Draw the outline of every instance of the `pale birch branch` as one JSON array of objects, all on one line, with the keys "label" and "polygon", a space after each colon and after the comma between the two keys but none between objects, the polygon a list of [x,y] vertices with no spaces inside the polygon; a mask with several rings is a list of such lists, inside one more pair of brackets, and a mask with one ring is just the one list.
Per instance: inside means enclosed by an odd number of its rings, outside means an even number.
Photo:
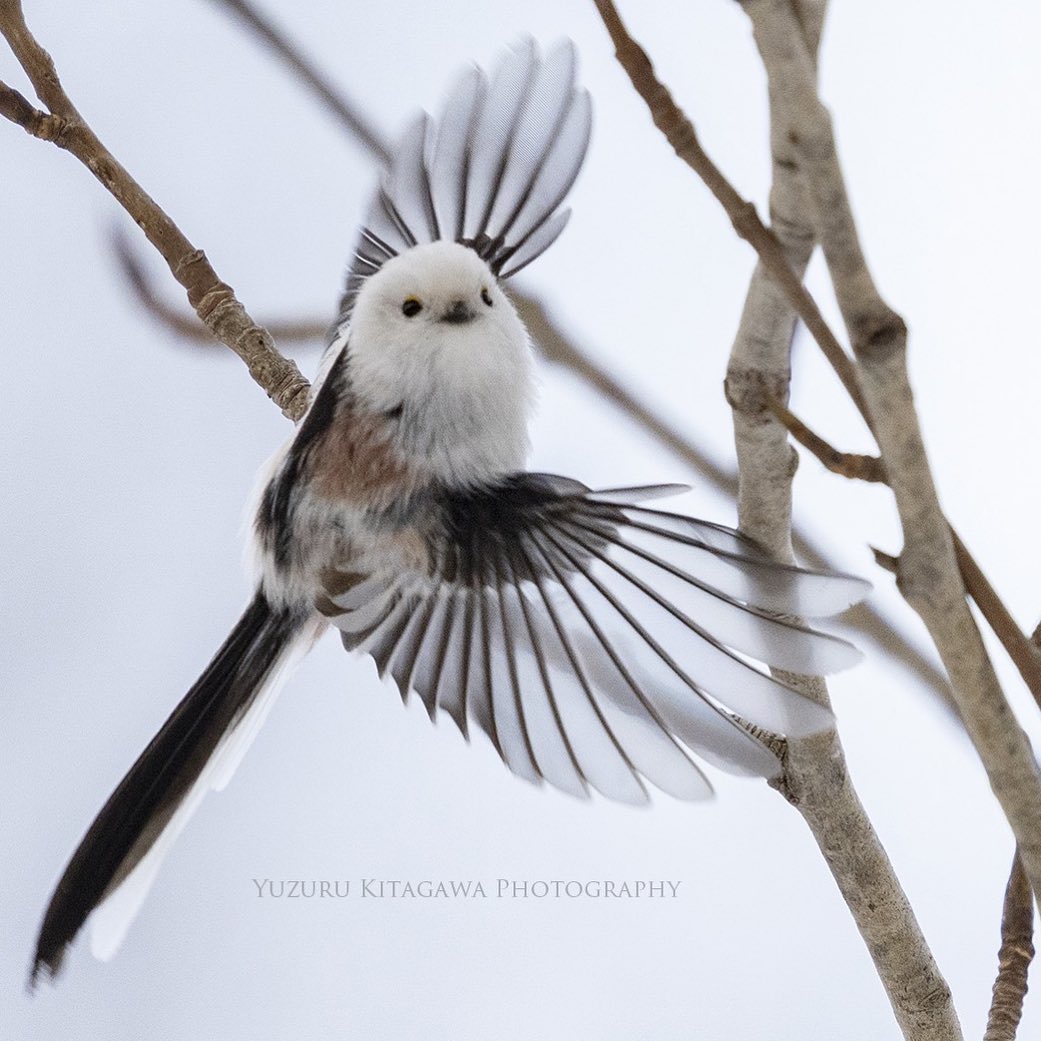
[{"label": "pale birch branch", "polygon": [[770,80],[778,84],[778,115],[796,154],[799,173],[807,187],[811,212],[858,365],[858,375],[906,540],[899,558],[898,584],[905,598],[926,625],[948,672],[960,715],[986,769],[993,789],[1015,834],[1022,862],[1035,893],[1041,893],[1041,774],[1029,742],[1007,702],[968,605],[951,529],[942,511],[925,450],[906,368],[906,324],[881,298],[863,256],[837,156],[829,114],[817,95],[813,63],[787,0],[743,0]]},{"label": "pale birch branch", "polygon": [[[811,739],[790,743],[784,778],[785,793],[806,819],[870,951],[906,1039],[953,1041],[962,1037],[946,983],[940,975],[887,858],[850,784],[837,734],[833,730]],[[742,475],[746,490],[742,497],[742,523],[756,526],[749,532],[786,559],[790,554],[790,485],[795,459],[783,428],[774,420],[762,396],[757,407],[752,400],[756,386],[760,394],[770,385],[785,399],[792,318],[783,315],[779,300],[762,320],[757,310],[769,307],[771,285],[760,279],[752,288],[756,293],[742,323],[728,375],[728,394],[737,404]],[[691,125],[655,76],[647,55],[630,37],[610,0],[594,0],[612,37],[618,59],[651,111],[652,118],[679,156],[697,172],[724,206],[737,231],[756,247],[763,269],[783,292],[785,301],[805,320],[836,366],[855,401],[860,399],[851,361],[830,332],[780,244],[705,155]],[[809,695],[826,702],[825,687],[819,679],[785,676]],[[813,232],[789,233],[789,247],[797,258],[812,250]],[[803,229],[807,219],[796,211],[781,223]],[[779,187],[785,211],[794,205],[789,187]],[[811,27],[821,9],[806,8],[805,20]],[[790,165],[782,152],[778,157],[782,169]],[[809,29],[811,40],[820,35]]]},{"label": "pale birch branch", "polygon": [[[807,822],[867,946],[905,1039],[956,1039],[962,1036],[948,986],[938,969],[907,898],[849,778],[837,729],[788,742],[781,788]],[[793,561],[791,534],[792,479],[798,462],[786,430],[771,410],[771,401],[787,401],[790,377],[790,352],[796,317],[787,297],[761,260],[754,271],[727,370],[726,389],[733,413],[740,476],[739,515],[741,528],[769,548],[779,561]],[[814,248],[816,235],[810,222],[805,187],[795,168],[791,144],[783,130],[781,84],[771,81],[770,101],[773,178],[770,200],[771,228],[795,277],[801,281]],[[799,2],[800,30],[813,63],[821,32],[826,2]],[[829,704],[826,684],[818,677],[784,675],[785,680],[819,703]]]},{"label": "pale birch branch", "polygon": [[0,82],[0,114],[42,141],[50,141],[82,162],[144,231],[145,235],[166,261],[172,274],[187,292],[189,302],[211,333],[244,360],[253,378],[290,419],[298,419],[307,405],[309,386],[293,362],[279,354],[268,332],[252,320],[229,286],[220,280],[203,252],[197,249],[100,141],[72,103],[61,84],[52,59],[37,42],[26,25],[19,0],[0,0],[0,30],[47,111],[39,111],[14,89]]}]

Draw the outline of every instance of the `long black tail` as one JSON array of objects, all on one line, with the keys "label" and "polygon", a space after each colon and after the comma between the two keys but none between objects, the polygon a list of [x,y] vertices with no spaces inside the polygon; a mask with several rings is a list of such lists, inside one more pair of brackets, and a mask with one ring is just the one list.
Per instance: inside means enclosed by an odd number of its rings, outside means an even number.
[{"label": "long black tail", "polygon": [[122,883],[153,846],[199,778],[221,740],[240,722],[266,684],[303,623],[301,616],[273,609],[259,591],[216,655],[114,791],[79,844],[53,894],[40,929],[30,982],[33,986],[43,969],[52,977],[59,971],[66,949],[93,910]]}]

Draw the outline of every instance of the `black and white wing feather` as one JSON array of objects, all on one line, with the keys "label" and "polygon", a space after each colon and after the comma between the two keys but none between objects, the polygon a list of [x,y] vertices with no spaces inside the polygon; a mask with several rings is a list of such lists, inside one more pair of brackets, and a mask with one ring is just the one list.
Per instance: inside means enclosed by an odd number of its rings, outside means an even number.
[{"label": "black and white wing feather", "polygon": [[609,798],[634,803],[647,799],[642,779],[682,799],[706,797],[711,787],[687,751],[734,773],[771,777],[779,771],[779,761],[735,717],[777,734],[802,735],[827,727],[831,713],[769,675],[761,665],[807,674],[828,674],[854,663],[860,655],[850,644],[795,620],[833,615],[861,599],[870,586],[855,577],[776,564],[752,541],[729,529],[640,504],[678,489],[672,486],[593,492],[577,482],[549,475],[515,474],[486,489],[454,494],[425,510],[429,568],[339,580],[333,572],[320,609],[339,630],[347,648],[372,654],[382,675],[392,675],[404,698],[415,689],[432,715],[446,711],[466,735],[472,722],[486,733],[511,771],[582,796],[591,787]]},{"label": "black and white wing feather", "polygon": [[560,43],[543,58],[531,39],[508,51],[491,77],[475,66],[466,70],[449,96],[439,121],[421,114],[408,127],[396,146],[384,177],[369,206],[351,264],[341,310],[341,321],[348,317],[362,282],[391,258],[418,244],[441,240],[456,241],[475,249],[501,279],[510,277],[546,250],[563,230],[571,211],[558,209],[580,170],[591,131],[591,103],[587,91],[575,87],[576,55],[570,40]]}]

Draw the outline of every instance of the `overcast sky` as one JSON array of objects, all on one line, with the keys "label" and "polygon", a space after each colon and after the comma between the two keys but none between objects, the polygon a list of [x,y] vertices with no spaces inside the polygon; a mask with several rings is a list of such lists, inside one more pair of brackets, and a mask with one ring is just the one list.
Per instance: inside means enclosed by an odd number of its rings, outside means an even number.
[{"label": "overcast sky", "polygon": [[[59,985],[28,1000],[22,989],[38,922],[57,875],[95,812],[219,644],[250,592],[241,561],[243,509],[257,470],[290,428],[227,350],[186,346],[139,313],[122,285],[106,240],[114,225],[145,241],[79,164],[7,124],[0,125],[0,331],[6,387],[0,412],[0,638],[4,723],[0,736],[0,1005],[4,1036],[28,1039],[159,1038],[168,1041],[346,1037],[459,1041],[890,1038],[899,1034],[864,948],[801,819],[767,785],[711,773],[719,798],[693,807],[658,795],[649,811],[575,800],[515,780],[480,736],[468,748],[447,722],[435,727],[328,638],[297,672],[227,792],[209,798],[177,845],[117,959],[98,964],[80,942]],[[1041,16],[1028,5],[909,3],[836,4],[825,35],[821,75],[869,259],[889,300],[909,320],[912,377],[945,507],[1021,624],[1029,630],[1041,615],[1036,527],[1037,333],[1030,320],[1037,281]],[[320,4],[269,0],[268,7],[389,135],[419,107],[434,108],[464,62],[490,63],[517,34],[575,39],[595,107],[594,138],[565,237],[522,277],[578,341],[727,467],[733,464],[730,420],[720,385],[753,259],[694,175],[672,156],[615,62],[591,3]],[[105,142],[211,260],[254,316],[332,315],[348,250],[375,171],[366,156],[284,71],[212,3],[51,5],[24,0],[29,22],[55,58],[71,96]],[[932,696],[868,645],[868,661],[831,685],[852,774],[952,988],[969,1037],[982,1033],[1012,843],[971,750]],[[746,18],[731,0],[621,5],[722,169],[763,208],[768,184],[765,86]],[[543,367],[532,466],[602,485],[689,479],[696,488],[681,504],[698,515],[733,524],[735,507],[572,378]],[[922,647],[924,631],[873,564],[868,544],[896,553],[901,542],[887,491],[843,483],[806,458],[797,478],[797,519],[842,565],[874,580],[873,603]],[[808,339],[796,342],[795,409],[842,447],[867,451],[869,439]],[[651,900],[497,898],[496,880],[671,880],[678,896]],[[362,878],[483,881],[487,899],[375,899],[358,894]],[[253,879],[351,880],[350,898],[301,900],[259,898]],[[995,660],[1026,726],[1038,737],[1037,714],[1000,651]],[[1021,1036],[1039,1030],[1041,1007],[1032,994]],[[816,264],[810,278],[830,317],[835,312]],[[5,51],[0,76],[28,91]],[[145,253],[167,290],[177,292],[158,259]],[[310,374],[317,350],[293,348]]]}]

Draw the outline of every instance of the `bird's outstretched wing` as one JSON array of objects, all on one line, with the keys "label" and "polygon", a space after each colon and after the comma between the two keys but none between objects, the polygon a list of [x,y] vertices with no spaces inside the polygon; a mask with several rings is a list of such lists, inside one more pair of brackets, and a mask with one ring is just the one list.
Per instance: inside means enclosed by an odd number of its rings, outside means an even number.
[{"label": "bird's outstretched wing", "polygon": [[413,246],[438,240],[453,240],[474,248],[500,278],[508,278],[545,251],[563,230],[571,211],[558,209],[578,173],[588,145],[591,126],[591,103],[587,91],[575,87],[576,55],[570,40],[558,44],[543,59],[533,41],[526,40],[507,53],[490,79],[476,65],[466,70],[449,96],[439,121],[421,113],[408,127],[393,152],[389,167],[371,202],[351,263],[340,318],[348,317],[360,285],[386,261]]},{"label": "bird's outstretched wing", "polygon": [[646,800],[642,778],[682,799],[708,796],[711,787],[686,750],[733,772],[771,777],[778,772],[779,762],[735,717],[781,735],[802,735],[827,727],[831,713],[774,678],[751,661],[798,673],[827,674],[856,662],[860,653],[843,640],[808,628],[797,618],[833,615],[861,599],[871,587],[859,578],[776,564],[752,541],[730,529],[639,504],[682,489],[670,486],[592,492],[576,481],[548,475],[518,473],[484,489],[451,495],[422,512],[428,566],[365,576],[330,571],[320,609],[340,631],[345,647],[373,655],[381,674],[392,676],[404,698],[415,689],[432,715],[446,711],[465,734],[473,721],[486,733],[510,769],[535,783],[543,779],[572,794],[585,795],[589,786],[610,798],[634,803]]}]

